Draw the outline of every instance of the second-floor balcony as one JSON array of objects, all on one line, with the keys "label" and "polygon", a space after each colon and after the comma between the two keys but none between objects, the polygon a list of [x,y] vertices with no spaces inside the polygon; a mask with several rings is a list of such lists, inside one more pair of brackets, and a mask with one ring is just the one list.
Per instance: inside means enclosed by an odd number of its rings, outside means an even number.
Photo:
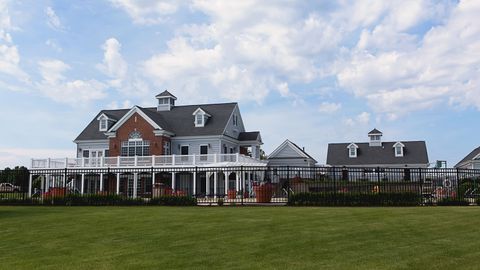
[{"label": "second-floor balcony", "polygon": [[196,155],[170,155],[148,156],[126,156],[108,157],[86,158],[60,158],[32,159],[31,169],[49,169],[72,168],[98,168],[113,167],[117,168],[132,167],[180,167],[203,166],[244,166],[266,165],[266,162],[247,156],[238,154],[218,154]]}]

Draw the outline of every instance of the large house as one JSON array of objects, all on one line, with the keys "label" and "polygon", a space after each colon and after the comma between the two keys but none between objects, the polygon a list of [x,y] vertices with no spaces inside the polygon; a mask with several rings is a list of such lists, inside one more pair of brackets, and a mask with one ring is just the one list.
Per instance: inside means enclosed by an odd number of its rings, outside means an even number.
[{"label": "large house", "polygon": [[453,167],[463,169],[480,169],[480,147],[478,147],[472,151]]},{"label": "large house", "polygon": [[[265,167],[267,163],[260,160],[260,148],[262,141],[259,131],[247,132],[237,103],[204,104],[177,106],[175,96],[167,90],[155,96],[159,104],[155,107],[145,108],[138,106],[128,109],[100,111],[83,130],[74,141],[77,145],[77,157],[62,159],[32,159],[32,169],[45,169],[46,182],[44,189],[57,185],[75,188],[81,193],[114,192],[132,197],[146,196],[154,192],[153,186],[160,185],[172,191],[194,195],[209,195],[226,194],[228,190],[240,191],[250,182],[240,181],[245,174],[251,178],[253,174],[241,173],[239,168],[248,167]],[[70,168],[78,169],[75,175],[53,177],[47,169]]]},{"label": "large house", "polygon": [[246,132],[237,102],[235,103],[209,104],[181,106],[176,106],[175,103],[177,98],[167,91],[156,96],[158,107],[146,108],[135,106],[131,109],[113,110],[101,110],[74,141],[77,145],[77,158],[86,158],[127,156],[194,155],[223,154],[245,154],[250,153],[253,158],[258,158],[262,143],[259,131]]},{"label": "large house", "polygon": [[332,143],[328,145],[327,161],[327,165],[338,167],[370,167],[374,168],[378,167],[401,168],[425,168],[429,166],[429,162],[428,158],[427,149],[425,141],[398,141],[382,142],[383,133],[376,129],[374,129],[368,133],[369,142],[357,143],[353,142],[349,143]]}]

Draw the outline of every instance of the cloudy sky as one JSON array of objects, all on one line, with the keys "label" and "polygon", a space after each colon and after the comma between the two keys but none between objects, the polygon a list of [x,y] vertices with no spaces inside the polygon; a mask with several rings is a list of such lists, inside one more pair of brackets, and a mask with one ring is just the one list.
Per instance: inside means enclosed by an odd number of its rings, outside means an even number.
[{"label": "cloudy sky", "polygon": [[258,0],[226,1],[221,0],[163,1],[138,0],[84,1],[0,1],[0,167],[27,163],[31,157],[66,157],[75,155],[73,140],[100,109],[108,108],[129,108],[135,104],[142,106],[155,106],[154,95],[166,89],[177,95],[179,104],[238,101],[248,130],[261,130],[267,154],[287,138],[302,146],[321,163],[325,162],[328,142],[367,141],[366,133],[375,127],[383,131],[385,140],[427,140],[430,160],[447,160],[451,166],[479,144],[480,74],[480,0],[448,1],[369,0],[309,1]]}]

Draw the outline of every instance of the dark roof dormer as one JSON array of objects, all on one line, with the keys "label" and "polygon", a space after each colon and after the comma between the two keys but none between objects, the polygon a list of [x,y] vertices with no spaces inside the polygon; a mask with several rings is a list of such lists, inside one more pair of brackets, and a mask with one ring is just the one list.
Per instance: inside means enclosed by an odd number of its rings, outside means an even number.
[{"label": "dark roof dormer", "polygon": [[207,121],[211,116],[211,115],[201,108],[199,107],[193,112],[194,120],[195,127],[203,127],[205,126]]},{"label": "dark roof dormer", "polygon": [[166,90],[154,97],[159,100],[158,101],[157,111],[170,111],[175,105],[175,101],[177,98],[172,94]]},{"label": "dark roof dormer", "polygon": [[373,130],[368,133],[368,135],[370,139],[369,146],[373,147],[377,147],[382,146],[382,143],[381,138],[383,135],[383,133],[375,128]]}]

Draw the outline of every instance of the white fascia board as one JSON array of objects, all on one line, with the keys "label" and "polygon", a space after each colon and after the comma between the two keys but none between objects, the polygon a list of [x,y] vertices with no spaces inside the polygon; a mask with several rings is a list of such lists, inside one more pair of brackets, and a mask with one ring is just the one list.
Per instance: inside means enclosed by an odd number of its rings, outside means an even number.
[{"label": "white fascia board", "polygon": [[210,115],[204,111],[200,106],[199,108],[198,108],[194,111],[192,115],[197,115],[199,112],[209,117],[211,117],[211,115]]},{"label": "white fascia board", "polygon": [[198,140],[215,139],[221,139],[221,136],[219,135],[209,135],[207,136],[176,136],[175,135],[174,140]]},{"label": "white fascia board", "polygon": [[102,139],[98,140],[74,140],[73,142],[78,144],[79,143],[107,143],[110,141],[107,139]]},{"label": "white fascia board", "polygon": [[275,157],[287,144],[288,143],[288,139],[286,140],[279,146],[269,155],[267,156],[271,157]]},{"label": "white fascia board", "polygon": [[164,136],[171,137],[175,135],[174,133],[163,130],[154,130],[153,132],[155,136]]},{"label": "white fascia board", "polygon": [[351,143],[346,147],[349,149],[353,146],[358,149],[359,148],[357,144],[353,143]]},{"label": "white fascia board", "polygon": [[393,146],[393,148],[397,147],[398,146],[405,147],[405,145],[404,144],[400,142],[396,142]]},{"label": "white fascia board", "polygon": [[150,118],[144,113],[143,112],[138,106],[135,106],[120,119],[107,133],[114,132],[124,124],[134,113],[138,113],[143,118],[153,127],[156,129],[163,130],[163,129]]}]

